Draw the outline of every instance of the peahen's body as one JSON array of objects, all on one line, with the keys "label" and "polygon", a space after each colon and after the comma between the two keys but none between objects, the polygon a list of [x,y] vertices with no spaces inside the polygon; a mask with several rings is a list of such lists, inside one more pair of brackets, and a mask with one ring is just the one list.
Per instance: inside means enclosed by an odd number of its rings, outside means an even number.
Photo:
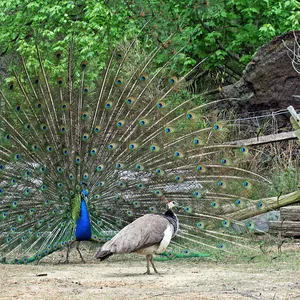
[{"label": "peahen's body", "polygon": [[[180,54],[169,39],[152,43],[147,56],[134,41],[116,48],[111,54],[103,71],[101,60],[85,61],[72,41],[69,50],[64,47],[52,54],[41,45],[37,46],[35,57],[39,65],[34,64],[32,56],[14,59],[12,77],[1,85],[0,148],[0,257],[4,263],[19,263],[37,260],[76,241],[94,240],[104,242],[137,218],[147,214],[164,212],[165,204],[161,202],[162,195],[177,202],[181,208],[177,213],[181,226],[180,234],[168,248],[169,254],[205,251],[230,251],[240,247],[250,248],[249,240],[230,231],[237,228],[242,232],[255,230],[255,224],[251,221],[234,222],[241,217],[240,211],[250,210],[255,214],[266,207],[260,199],[270,195],[270,182],[259,172],[259,163],[253,163],[256,152],[229,144],[231,140],[239,139],[234,122],[227,122],[210,115],[213,105],[204,104],[200,96],[188,94],[184,86],[185,79],[192,71],[178,79],[173,72],[172,64]],[[168,62],[157,66],[154,61],[161,53],[169,56]],[[250,135],[248,128],[238,127],[243,133],[242,139]]]},{"label": "peahen's body", "polygon": [[114,254],[134,253],[133,252],[143,255],[146,255],[147,263],[147,274],[150,274],[150,262],[156,274],[157,272],[153,262],[153,254],[159,254],[165,252],[171,240],[176,234],[179,227],[179,223],[176,214],[172,211],[172,207],[176,205],[174,201],[167,203],[168,209],[163,215],[151,214],[145,215],[137,219],[125,227],[111,240],[107,242],[101,247],[96,255],[96,258],[103,260]]}]

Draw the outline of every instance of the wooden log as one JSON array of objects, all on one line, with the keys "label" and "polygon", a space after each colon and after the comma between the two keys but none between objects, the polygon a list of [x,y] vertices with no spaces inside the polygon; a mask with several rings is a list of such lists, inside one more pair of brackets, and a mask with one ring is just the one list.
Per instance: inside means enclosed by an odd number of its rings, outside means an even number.
[{"label": "wooden log", "polygon": [[279,209],[279,208],[287,205],[294,204],[300,201],[300,189],[298,189],[298,190],[289,194],[283,195],[279,197],[274,197],[262,199],[260,200],[265,203],[265,207],[259,210],[258,209],[252,210],[246,207],[237,211],[233,211],[232,213],[227,213],[227,218],[230,218],[236,220],[244,220],[257,215],[268,212],[269,211]]},{"label": "wooden log", "polygon": [[292,221],[270,221],[268,223],[270,231],[271,230],[284,232],[282,231],[288,231],[299,232],[300,234],[300,222]]},{"label": "wooden log", "polygon": [[300,238],[300,232],[288,231],[284,232],[281,234],[286,237],[291,237]]},{"label": "wooden log", "polygon": [[300,206],[287,206],[289,207],[284,207],[280,208],[280,216],[282,221],[300,221]]},{"label": "wooden log", "polygon": [[297,135],[298,135],[300,131],[299,130],[297,131],[285,132],[263,136],[261,136],[257,138],[252,138],[243,140],[233,141],[225,145],[247,146],[252,146],[269,143],[278,142],[286,140],[297,139]]}]

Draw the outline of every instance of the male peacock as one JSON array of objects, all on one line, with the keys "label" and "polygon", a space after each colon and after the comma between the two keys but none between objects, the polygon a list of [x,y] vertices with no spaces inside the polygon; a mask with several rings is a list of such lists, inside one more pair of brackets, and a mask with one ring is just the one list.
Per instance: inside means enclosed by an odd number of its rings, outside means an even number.
[{"label": "male peacock", "polygon": [[[84,189],[81,192],[81,197],[77,196],[77,204],[76,202],[77,207],[73,210],[74,213],[77,212],[77,216],[76,216],[72,219],[76,220],[75,239],[76,237],[76,249],[78,252],[80,256],[82,262],[85,262],[81,253],[79,249],[79,245],[80,241],[87,241],[91,240],[92,233],[91,231],[91,227],[88,209],[87,207],[88,195],[88,191]],[[70,245],[68,245],[68,249],[66,258],[65,263],[69,263],[69,257]],[[86,183],[81,183],[84,184]]]},{"label": "male peacock", "polygon": [[[105,242],[126,225],[145,214],[157,214],[164,210],[163,195],[171,201],[175,200],[181,208],[178,218],[182,228],[178,236],[170,245],[167,253],[171,256],[175,253],[187,254],[202,251],[218,251],[229,252],[239,249],[258,250],[248,242],[254,239],[255,224],[252,220],[240,221],[245,210],[253,215],[268,208],[261,199],[276,193],[269,180],[259,173],[264,158],[258,151],[231,144],[233,140],[251,136],[249,128],[221,119],[217,120],[213,107],[218,101],[208,104],[203,102],[200,95],[190,95],[185,88],[186,79],[198,66],[180,78],[174,75],[172,66],[184,49],[177,49],[170,38],[155,37],[147,52],[142,51],[137,39],[116,47],[111,53],[103,71],[101,60],[94,59],[88,62],[82,58],[74,37],[68,48],[62,44],[60,49],[51,55],[41,42],[36,47],[36,65],[32,54],[13,58],[12,76],[1,85],[0,151],[0,258],[3,263],[25,263],[37,260],[76,241],[89,240]],[[165,63],[156,64],[156,59],[162,54],[169,57]],[[242,237],[236,232],[245,232]]]}]

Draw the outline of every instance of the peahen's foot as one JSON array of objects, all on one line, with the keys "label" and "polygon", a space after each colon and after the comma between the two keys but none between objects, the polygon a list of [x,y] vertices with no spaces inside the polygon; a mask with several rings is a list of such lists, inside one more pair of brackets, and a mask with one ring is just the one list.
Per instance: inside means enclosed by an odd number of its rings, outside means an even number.
[{"label": "peahen's foot", "polygon": [[142,274],[145,275],[151,275],[151,273],[149,269],[146,269],[148,270],[144,273]]},{"label": "peahen's foot", "polygon": [[[145,275],[150,275],[153,274],[149,271],[151,270],[148,270],[144,273],[142,274]],[[155,271],[155,274],[160,275],[160,274],[157,270],[153,270]]]}]

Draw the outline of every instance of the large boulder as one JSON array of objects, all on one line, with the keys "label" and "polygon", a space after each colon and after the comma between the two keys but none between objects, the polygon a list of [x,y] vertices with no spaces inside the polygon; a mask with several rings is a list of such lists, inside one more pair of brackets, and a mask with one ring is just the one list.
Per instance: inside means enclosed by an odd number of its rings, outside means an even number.
[{"label": "large boulder", "polygon": [[[294,49],[295,41],[295,35],[300,44],[300,31],[293,32],[289,32],[275,38],[267,44],[261,47],[243,72],[242,78],[234,84],[230,85],[224,87],[219,96],[221,99],[228,98],[248,99],[244,101],[234,101],[224,102],[230,107],[234,106],[241,116],[250,113],[250,115],[259,115],[263,112],[274,111],[285,109],[292,104],[296,109],[300,107],[300,98],[295,96],[300,96],[300,75],[293,68],[291,60],[288,54],[289,52],[282,41],[284,41],[289,48]],[[289,114],[278,117],[282,126],[289,120]]]}]

